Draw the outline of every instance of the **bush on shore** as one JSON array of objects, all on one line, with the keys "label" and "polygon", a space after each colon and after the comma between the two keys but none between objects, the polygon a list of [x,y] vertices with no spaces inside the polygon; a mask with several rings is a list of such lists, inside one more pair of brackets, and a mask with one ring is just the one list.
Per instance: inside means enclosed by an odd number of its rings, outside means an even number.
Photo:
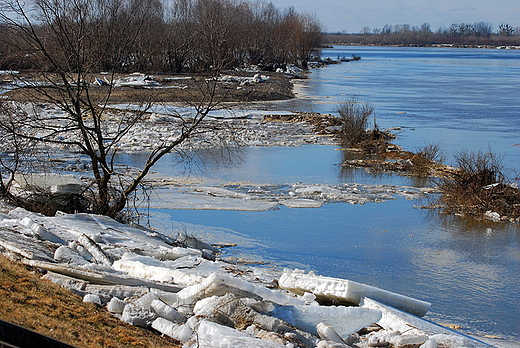
[{"label": "bush on shore", "polygon": [[367,138],[368,133],[366,131],[368,124],[369,117],[372,115],[374,110],[372,105],[367,102],[359,103],[355,97],[353,97],[338,106],[338,112],[342,121],[342,125],[341,134],[343,142],[347,145],[353,146],[357,145]]}]

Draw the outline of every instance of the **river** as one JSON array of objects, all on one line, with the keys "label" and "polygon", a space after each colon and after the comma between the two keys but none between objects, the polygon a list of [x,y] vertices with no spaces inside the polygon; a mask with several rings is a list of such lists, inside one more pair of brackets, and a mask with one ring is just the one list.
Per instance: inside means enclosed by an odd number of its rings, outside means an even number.
[{"label": "river", "polygon": [[[479,222],[452,216],[445,216],[414,208],[418,201],[399,198],[384,203],[357,205],[343,203],[327,204],[320,208],[280,209],[262,212],[179,210],[170,209],[152,210],[152,225],[157,227],[182,228],[189,233],[205,233],[205,238],[238,243],[237,247],[226,249],[224,256],[244,256],[263,260],[273,265],[302,268],[322,275],[351,279],[431,302],[432,306],[426,317],[440,323],[459,324],[466,333],[494,335],[520,342],[520,237],[518,225]],[[337,104],[353,95],[374,104],[379,127],[401,127],[396,143],[411,150],[429,143],[438,143],[446,150],[449,162],[453,162],[453,154],[461,150],[491,150],[503,157],[503,163],[508,175],[520,169],[520,134],[520,51],[433,48],[355,47],[337,47],[323,51],[323,56],[334,58],[356,54],[363,58],[359,61],[333,65],[312,71],[308,79],[297,83],[301,98],[295,101],[270,103],[271,108],[333,113]],[[242,159],[229,167],[207,162],[205,176],[222,182],[247,181],[281,186],[296,182],[332,184],[354,182],[372,184],[417,185],[433,185],[433,182],[419,182],[393,175],[375,176],[357,170],[347,171],[338,166],[345,155],[333,146],[304,146],[299,148],[255,147],[245,149]],[[176,162],[164,159],[156,169],[159,173],[167,175],[177,174]]]}]

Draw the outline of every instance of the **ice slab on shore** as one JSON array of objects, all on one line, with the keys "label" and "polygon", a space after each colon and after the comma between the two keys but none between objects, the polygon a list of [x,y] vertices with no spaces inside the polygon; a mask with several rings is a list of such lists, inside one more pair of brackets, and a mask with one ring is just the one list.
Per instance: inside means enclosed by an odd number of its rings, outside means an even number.
[{"label": "ice slab on shore", "polygon": [[5,220],[0,223],[0,246],[11,252],[18,254],[30,260],[40,260],[51,261],[54,257],[54,250],[50,249],[42,242],[26,236],[11,229],[13,222],[11,221],[4,224]]},{"label": "ice slab on shore", "polygon": [[280,305],[303,305],[304,301],[283,293],[278,290],[272,290],[260,285],[253,284],[245,280],[224,274],[213,273],[199,283],[185,288],[177,293],[178,302],[177,306],[184,306],[193,307],[198,300],[216,295],[221,296],[229,292],[242,296],[256,298],[260,298],[266,301],[270,301]]},{"label": "ice slab on shore", "polygon": [[308,332],[315,335],[318,335],[317,327],[319,323],[324,323],[332,327],[340,336],[344,337],[376,322],[381,319],[381,312],[378,310],[356,307],[304,305],[302,306],[282,306],[276,307],[275,311],[271,314],[286,321],[297,328]]},{"label": "ice slab on shore", "polygon": [[[166,283],[171,283],[180,284],[186,286],[192,285],[202,281],[204,279],[203,268],[198,266],[202,263],[206,263],[202,258],[194,258],[189,256],[181,258],[175,261],[161,261],[151,257],[138,255],[127,253],[119,260],[115,261],[113,265],[114,269],[125,273],[131,276]],[[217,267],[213,267],[208,273],[212,271],[221,271]],[[179,271],[177,268],[183,268]],[[195,270],[189,268],[198,268]]]},{"label": "ice slab on shore", "polygon": [[182,343],[189,341],[192,337],[193,332],[189,326],[185,324],[179,325],[168,320],[160,317],[155,320],[152,324],[152,328],[153,328],[161,333],[181,342]]},{"label": "ice slab on shore", "polygon": [[[417,335],[415,336],[426,335],[432,337],[439,334],[438,338],[442,338],[447,341],[460,342],[465,342],[467,346],[484,347],[488,347],[485,343],[463,334],[419,317],[382,303],[370,298],[365,297],[361,304],[362,308],[366,308],[378,310],[382,313],[382,318],[376,323],[386,330],[392,332],[397,332],[406,333],[406,335]],[[447,345],[449,348],[451,345]]]},{"label": "ice slab on shore", "polygon": [[186,344],[187,347],[212,348],[216,347],[223,348],[288,348],[284,344],[255,338],[244,332],[209,321],[203,319],[199,324],[196,336]]},{"label": "ice slab on shore", "polygon": [[300,295],[302,295],[306,292],[311,292],[317,297],[317,301],[324,300],[341,303],[346,303],[359,304],[363,297],[369,297],[419,316],[424,316],[431,305],[430,303],[395,293],[372,286],[348,280],[328,277],[303,274],[298,272],[285,273],[280,277],[279,282],[280,288],[288,290]]},{"label": "ice slab on shore", "polygon": [[318,335],[319,335],[322,340],[335,342],[336,343],[345,344],[345,342],[344,341],[334,329],[333,327],[322,322],[320,322],[316,327]]},{"label": "ice slab on shore", "polygon": [[39,191],[43,190],[47,192],[61,194],[79,194],[84,191],[87,185],[79,179],[72,175],[48,174],[19,174],[15,175],[15,181],[23,190],[30,190],[34,189]]},{"label": "ice slab on shore", "polygon": [[[69,248],[71,242],[85,244],[81,248],[91,249],[90,253],[94,252],[102,264],[111,265],[110,258],[119,259],[125,250],[140,251],[149,251],[155,254],[164,256],[169,255],[173,258],[177,256],[176,250],[166,243],[168,237],[144,228],[138,228],[127,225],[121,224],[107,217],[90,214],[67,214],[61,213],[54,217],[46,217],[42,215],[29,212],[21,208],[16,208],[9,213],[10,219],[4,219],[0,221],[0,225],[25,232],[23,228],[29,229],[23,225],[22,221],[30,221],[32,226],[44,225],[48,235],[56,235],[55,241],[69,242]],[[84,254],[80,255],[85,258]]]}]

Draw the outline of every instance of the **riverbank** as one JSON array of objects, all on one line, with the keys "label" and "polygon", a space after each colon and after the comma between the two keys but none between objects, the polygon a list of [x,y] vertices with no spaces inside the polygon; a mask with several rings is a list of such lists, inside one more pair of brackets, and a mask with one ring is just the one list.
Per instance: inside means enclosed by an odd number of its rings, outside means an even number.
[{"label": "riverbank", "polygon": [[451,43],[429,44],[386,44],[380,43],[376,44],[362,43],[351,43],[344,42],[340,43],[329,43],[325,46],[332,47],[332,45],[343,46],[356,46],[360,47],[364,46],[381,47],[419,47],[442,48],[458,48],[481,49],[487,49],[510,50],[520,50],[520,45],[500,45],[478,44],[461,44]]},{"label": "riverbank", "polygon": [[[428,347],[486,347],[483,342],[420,319],[429,308],[429,303],[368,286],[344,280],[317,276],[300,271],[278,270],[233,264],[218,259],[218,248],[174,231],[154,231],[141,227],[123,225],[105,217],[85,214],[60,214],[55,217],[46,217],[16,208],[3,206],[0,224],[0,247],[3,254],[36,270],[46,279],[65,287],[91,304],[88,308],[95,313],[105,311],[104,306],[116,317],[131,325],[156,330],[188,347],[218,347],[225,343],[237,347],[360,347],[392,345],[402,347],[410,345]],[[40,287],[53,288],[30,277],[9,288],[18,296],[19,305],[41,301],[52,308],[52,316],[60,318],[67,316],[70,323],[92,320],[77,314],[71,315],[47,299],[48,294],[36,291]],[[68,329],[57,324],[56,328],[40,326],[42,333],[68,340],[79,346],[89,346],[91,341],[70,338],[76,336],[74,326]],[[28,320],[21,312],[16,322],[23,323]],[[145,345],[142,340],[126,338],[134,344]],[[110,337],[94,340],[99,344],[107,343]],[[95,320],[98,326],[107,329],[99,318]],[[63,293],[59,292],[51,298],[59,298]],[[7,280],[2,282],[2,287],[9,286]],[[360,294],[367,296],[362,304]],[[30,301],[26,296],[26,291],[30,291]],[[383,303],[402,309],[389,307]]]},{"label": "riverbank", "polygon": [[[255,67],[241,71],[228,71],[216,76],[200,74],[185,75],[147,74],[140,73],[126,74],[92,74],[87,77],[90,84],[89,90],[90,98],[101,101],[109,94],[111,103],[180,103],[184,105],[199,102],[210,95],[216,101],[221,101],[227,103],[242,103],[293,99],[291,79],[302,78],[303,71],[290,65],[287,71],[273,72],[261,72]],[[42,89],[49,97],[56,97],[57,90],[51,86],[50,82],[60,84],[59,77],[52,74],[46,75],[46,79],[42,80],[41,76],[30,72],[4,71],[0,73],[0,88],[6,89],[9,99],[21,102],[45,102],[49,99],[42,98],[42,92],[33,92],[34,88]]]},{"label": "riverbank", "polygon": [[[165,336],[157,335],[145,329],[129,326],[118,320],[105,310],[93,304],[83,302],[81,297],[60,286],[41,278],[42,274],[39,270],[13,261],[1,255],[0,260],[0,295],[2,299],[2,305],[0,309],[0,319],[26,328],[68,344],[78,347],[177,347],[176,341]],[[5,332],[0,335],[0,341],[6,342]],[[17,340],[23,347],[23,340],[20,336]],[[36,345],[45,343],[32,341]]]}]

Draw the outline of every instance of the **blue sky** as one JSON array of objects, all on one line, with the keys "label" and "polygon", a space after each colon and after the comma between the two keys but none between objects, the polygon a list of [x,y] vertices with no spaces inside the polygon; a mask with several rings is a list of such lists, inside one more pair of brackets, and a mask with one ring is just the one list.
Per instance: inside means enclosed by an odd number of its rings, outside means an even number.
[{"label": "blue sky", "polygon": [[401,24],[420,25],[425,22],[429,22],[433,30],[437,30],[440,26],[447,27],[453,23],[485,21],[491,23],[495,32],[501,23],[507,23],[515,27],[520,26],[520,0],[514,0],[370,0],[272,0],[273,4],[280,8],[292,6],[299,12],[315,13],[322,23],[327,31],[337,31],[358,32],[365,26],[372,28],[380,28],[387,24]]}]

